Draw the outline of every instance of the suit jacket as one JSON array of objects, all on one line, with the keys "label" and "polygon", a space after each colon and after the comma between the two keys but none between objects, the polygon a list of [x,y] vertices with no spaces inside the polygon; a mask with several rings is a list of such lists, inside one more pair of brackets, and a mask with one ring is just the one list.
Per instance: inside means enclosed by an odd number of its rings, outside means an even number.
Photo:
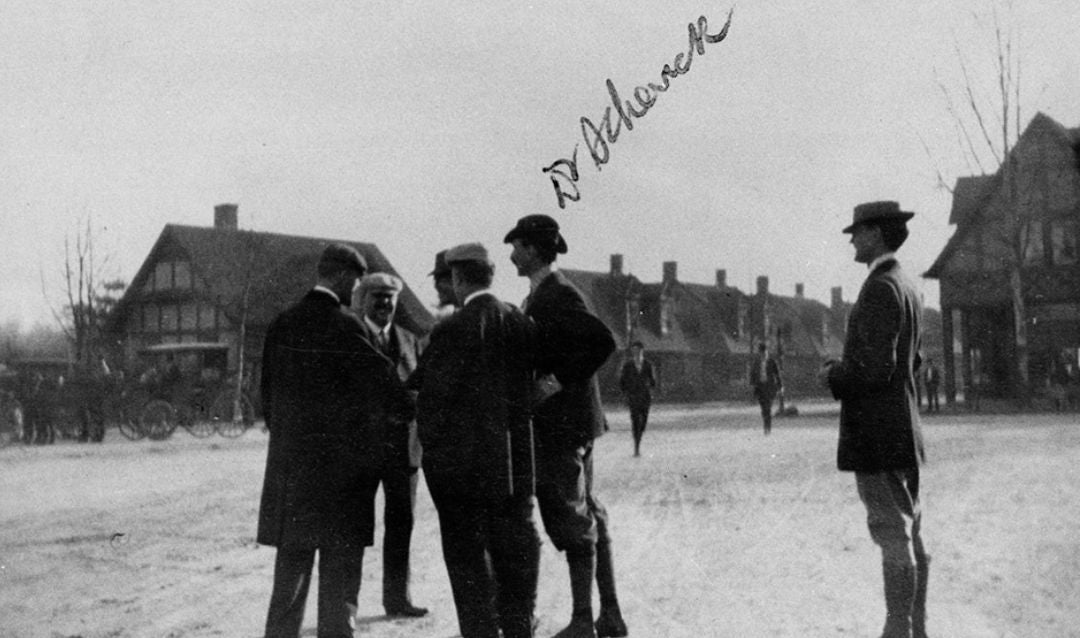
[{"label": "suit jacket", "polygon": [[751,361],[750,376],[750,384],[753,388],[755,396],[767,398],[771,400],[782,386],[782,381],[779,367],[775,359],[767,355],[763,357],[759,354]]},{"label": "suit jacket", "polygon": [[391,363],[364,339],[360,322],[326,293],[312,290],[299,302],[272,321],[265,339],[261,385],[264,413],[270,437],[256,540],[262,544],[305,548],[361,546],[370,542],[363,517],[356,514],[375,507],[361,498],[356,485],[380,467],[383,459],[381,424],[389,417],[404,422],[412,416],[412,405]]},{"label": "suit jacket", "polygon": [[636,367],[632,358],[623,364],[620,375],[620,387],[631,405],[649,405],[651,401],[651,390],[656,387],[656,380],[653,367],[649,360],[644,358],[640,371]]},{"label": "suit jacket", "polygon": [[417,418],[420,440],[424,448],[423,469],[429,481],[452,481],[481,498],[497,501],[512,495],[531,496],[535,489],[534,453],[529,404],[533,388],[532,357],[535,335],[534,325],[521,311],[489,294],[483,294],[472,299],[455,314],[438,324],[422,357],[420,367],[409,381],[418,387]]},{"label": "suit jacket", "polygon": [[[391,324],[388,351],[384,353],[392,362],[400,379],[404,383],[416,369],[423,349],[420,338],[410,331],[395,324]],[[416,421],[412,418],[403,429],[399,423],[386,423],[386,443],[388,447],[388,462],[418,468],[421,464],[421,446],[418,439]],[[372,344],[378,344],[377,336],[367,323],[361,319],[361,325],[366,339]],[[416,391],[410,391],[410,397],[415,401]]]},{"label": "suit jacket", "polygon": [[838,451],[838,468],[845,471],[874,472],[917,467],[923,460],[924,454],[915,384],[916,375],[919,365],[921,300],[915,284],[904,273],[895,259],[890,259],[877,266],[868,276],[850,313],[842,361],[832,367],[827,380],[834,396],[842,402]]},{"label": "suit jacket", "polygon": [[615,341],[608,327],[589,310],[580,292],[560,271],[554,271],[539,284],[528,298],[526,314],[535,320],[539,333],[537,371],[539,375],[553,374],[562,386],[561,390],[542,401],[534,409],[534,424],[538,449],[576,448],[601,435],[606,430],[606,421],[600,399],[599,387],[595,374],[615,349]]}]

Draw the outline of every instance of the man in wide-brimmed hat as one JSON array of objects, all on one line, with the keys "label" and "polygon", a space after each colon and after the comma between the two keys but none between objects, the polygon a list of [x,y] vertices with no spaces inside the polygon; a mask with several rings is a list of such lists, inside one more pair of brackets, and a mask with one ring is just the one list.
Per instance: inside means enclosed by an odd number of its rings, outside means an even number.
[{"label": "man in wide-brimmed hat", "polygon": [[[511,258],[520,275],[530,278],[530,293],[524,304],[525,313],[535,320],[540,336],[537,370],[541,400],[534,410],[537,469],[537,499],[544,526],[556,549],[566,552],[570,574],[573,611],[570,624],[555,637],[566,638],[627,635],[617,598],[606,510],[593,494],[593,441],[607,429],[595,374],[616,348],[612,333],[588,308],[580,291],[554,266],[556,256],[569,250],[556,221],[547,215],[523,216],[503,240],[513,246]],[[595,576],[601,607],[594,622],[592,615],[592,582]]]},{"label": "man in wide-brimmed hat", "polygon": [[855,206],[852,223],[842,231],[851,235],[855,262],[867,264],[870,272],[850,313],[842,360],[826,362],[820,376],[841,403],[838,468],[855,473],[858,494],[865,506],[871,539],[881,547],[887,617],[882,638],[925,638],[925,604],[929,560],[920,534],[919,467],[924,457],[915,384],[919,367],[921,296],[914,282],[903,271],[894,253],[908,238],[907,221],[914,216],[892,201],[876,201]]}]

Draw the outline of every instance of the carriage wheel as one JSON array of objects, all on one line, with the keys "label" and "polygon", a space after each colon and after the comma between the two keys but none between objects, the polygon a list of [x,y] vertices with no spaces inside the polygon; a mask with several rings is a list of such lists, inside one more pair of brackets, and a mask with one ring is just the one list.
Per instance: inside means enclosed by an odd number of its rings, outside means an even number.
[{"label": "carriage wheel", "polygon": [[246,394],[241,396],[241,409],[239,415],[234,414],[234,393],[230,390],[226,390],[218,395],[211,408],[211,418],[215,424],[218,433],[224,437],[233,438],[241,436],[254,422],[254,408]]},{"label": "carriage wheel", "polygon": [[151,440],[163,440],[169,438],[178,425],[171,403],[163,400],[153,400],[146,404],[140,414],[140,426]]},{"label": "carriage wheel", "polygon": [[193,436],[197,438],[205,438],[211,436],[216,430],[215,423],[211,416],[205,410],[193,408],[189,406],[186,409],[181,420],[185,429]]}]

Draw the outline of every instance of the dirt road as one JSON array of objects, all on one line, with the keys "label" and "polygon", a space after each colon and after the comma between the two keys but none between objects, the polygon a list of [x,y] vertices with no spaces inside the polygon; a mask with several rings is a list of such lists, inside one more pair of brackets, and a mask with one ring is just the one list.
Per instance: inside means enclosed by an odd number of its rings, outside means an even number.
[{"label": "dirt road", "polygon": [[[599,441],[596,456],[597,492],[610,510],[621,598],[632,637],[876,636],[883,618],[879,557],[867,534],[851,476],[834,471],[836,416],[824,414],[777,420],[772,437],[764,438],[752,408],[657,408],[645,438],[642,458],[633,459],[626,412],[612,412],[613,431]],[[0,455],[0,636],[61,638],[260,637],[271,583],[273,550],[253,543],[267,435],[255,430],[240,439],[194,439],[181,431],[167,442],[127,442],[111,431],[105,444],[5,448]],[[924,471],[925,537],[934,558],[929,607],[932,635],[959,638],[1080,636],[1080,425],[1075,415],[959,416],[932,417],[924,424],[931,458]],[[433,610],[426,619],[390,621],[381,615],[379,544],[367,552],[357,637],[456,636],[457,629],[431,501],[422,481],[413,544],[414,600]],[[550,636],[568,621],[570,606],[565,560],[544,543],[539,598],[540,636]],[[314,636],[314,595],[309,601],[305,635]]]}]

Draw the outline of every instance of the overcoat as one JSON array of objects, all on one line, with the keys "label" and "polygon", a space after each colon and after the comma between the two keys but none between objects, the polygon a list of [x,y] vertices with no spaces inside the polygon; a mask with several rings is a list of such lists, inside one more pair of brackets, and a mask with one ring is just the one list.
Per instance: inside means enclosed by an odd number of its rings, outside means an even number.
[{"label": "overcoat", "polygon": [[841,401],[840,429],[837,462],[839,470],[869,473],[916,467],[923,462],[924,452],[915,387],[916,373],[920,364],[920,325],[922,305],[918,290],[893,257],[881,263],[869,274],[850,313],[842,360],[830,369],[828,381],[833,396]]},{"label": "overcoat", "polygon": [[525,313],[537,323],[539,339],[537,370],[539,375],[553,374],[562,386],[561,390],[540,402],[534,409],[534,426],[538,450],[572,449],[586,444],[605,432],[606,420],[600,399],[599,386],[595,374],[617,347],[610,329],[590,311],[581,293],[561,272],[556,270],[543,279],[527,298]]},{"label": "overcoat", "polygon": [[535,489],[535,477],[530,402],[533,386],[532,361],[535,333],[533,325],[520,310],[486,293],[473,298],[457,312],[437,325],[421,358],[420,367],[409,382],[419,388],[417,400],[418,431],[423,451],[423,468],[428,481],[451,481],[466,487],[465,491],[492,502],[500,502],[508,496],[531,496]]},{"label": "overcoat", "polygon": [[653,366],[649,360],[643,359],[640,371],[636,367],[632,358],[623,363],[620,375],[620,387],[626,397],[628,404],[633,407],[641,406],[646,408],[651,404],[652,396],[651,392],[656,385],[656,379]]},{"label": "overcoat", "polygon": [[386,419],[393,418],[404,426],[412,416],[412,405],[390,361],[364,339],[358,318],[342,309],[331,295],[314,290],[272,322],[265,339],[261,385],[264,413],[270,437],[259,516],[257,539],[260,544],[291,548],[360,547],[372,544],[374,492],[365,486],[382,462],[383,448],[379,431]]}]

